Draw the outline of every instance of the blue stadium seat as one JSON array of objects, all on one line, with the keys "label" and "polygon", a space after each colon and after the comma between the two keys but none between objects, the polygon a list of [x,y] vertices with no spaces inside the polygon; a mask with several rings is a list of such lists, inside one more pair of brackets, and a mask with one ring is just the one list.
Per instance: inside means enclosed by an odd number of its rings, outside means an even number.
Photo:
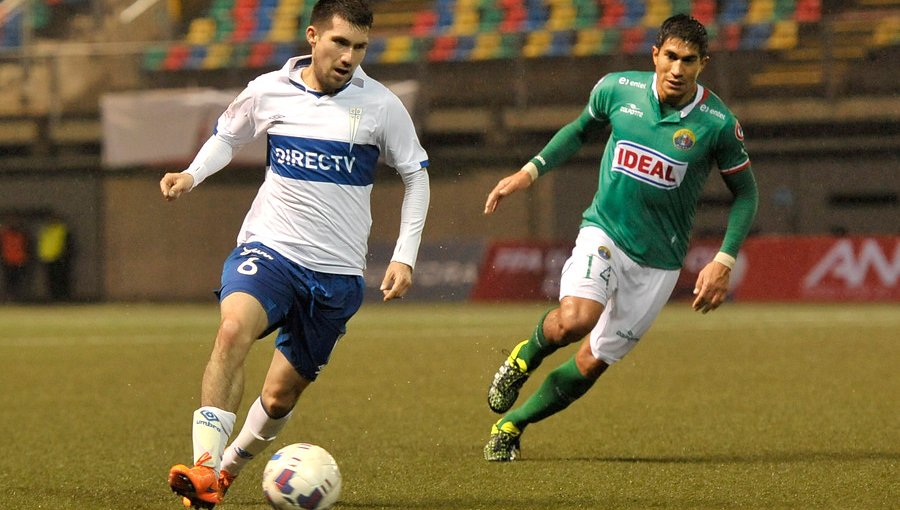
[{"label": "blue stadium seat", "polygon": [[721,6],[718,21],[719,24],[729,24],[742,22],[748,11],[748,5],[746,0],[725,0]]},{"label": "blue stadium seat", "polygon": [[740,49],[745,50],[756,50],[766,48],[767,42],[773,31],[773,25],[770,23],[762,23],[758,24],[746,25],[743,34],[740,45]]}]

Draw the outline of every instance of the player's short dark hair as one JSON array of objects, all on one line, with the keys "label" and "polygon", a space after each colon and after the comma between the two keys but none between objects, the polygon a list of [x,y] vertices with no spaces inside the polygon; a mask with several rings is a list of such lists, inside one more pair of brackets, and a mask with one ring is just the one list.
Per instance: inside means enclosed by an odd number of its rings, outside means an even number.
[{"label": "player's short dark hair", "polygon": [[372,27],[374,19],[373,12],[369,3],[367,0],[318,0],[311,11],[310,24],[318,27],[324,24],[330,24],[334,16],[336,15],[345,20],[355,27],[369,29]]},{"label": "player's short dark hair", "polygon": [[701,57],[706,56],[708,51],[708,35],[704,26],[696,19],[686,14],[677,14],[670,17],[663,22],[658,33],[656,40],[656,47],[661,48],[666,41],[671,38],[679,38],[686,42],[697,46]]}]

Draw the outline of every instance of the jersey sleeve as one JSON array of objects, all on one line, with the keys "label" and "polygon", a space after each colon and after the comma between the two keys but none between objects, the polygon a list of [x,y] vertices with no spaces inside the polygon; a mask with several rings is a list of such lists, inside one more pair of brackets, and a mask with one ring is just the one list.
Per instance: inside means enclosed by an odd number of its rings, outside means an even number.
[{"label": "jersey sleeve", "polygon": [[220,116],[215,127],[214,136],[229,144],[236,149],[241,147],[254,138],[257,134],[255,113],[258,100],[252,81],[232,102]]},{"label": "jersey sleeve", "polygon": [[739,122],[735,117],[729,116],[728,121],[724,123],[722,128],[719,132],[716,148],[715,156],[717,165],[721,174],[726,175],[735,173],[750,167],[750,159],[744,144],[744,134]]},{"label": "jersey sleeve", "polygon": [[426,152],[420,144],[412,119],[400,100],[394,94],[388,94],[385,106],[382,136],[382,144],[381,148],[385,163],[398,171],[401,175],[419,170],[428,166],[428,157]]},{"label": "jersey sleeve", "polygon": [[589,101],[587,107],[588,111],[593,118],[598,121],[605,124],[609,123],[609,111],[615,84],[615,78],[612,74],[607,74],[600,79],[595,85],[590,94]]},{"label": "jersey sleeve", "polygon": [[750,231],[758,206],[758,192],[749,157],[744,145],[744,135],[739,122],[734,116],[728,116],[719,133],[715,156],[719,170],[727,186],[735,197],[731,207],[721,251],[736,257],[739,250]]}]

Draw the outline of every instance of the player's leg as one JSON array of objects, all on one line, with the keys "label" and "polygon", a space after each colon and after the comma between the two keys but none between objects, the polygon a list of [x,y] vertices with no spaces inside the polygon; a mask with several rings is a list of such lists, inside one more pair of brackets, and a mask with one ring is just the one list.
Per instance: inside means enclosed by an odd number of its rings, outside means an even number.
[{"label": "player's leg", "polygon": [[[541,328],[546,344],[555,348],[578,341],[595,329],[606,313],[605,307],[618,290],[617,269],[620,256],[614,244],[600,229],[588,227],[580,231],[571,255],[563,267],[560,284],[560,307],[550,313],[544,318]],[[576,356],[549,374],[536,393],[519,409],[511,413],[515,421],[506,416],[492,426],[491,437],[484,450],[485,458],[489,460],[513,460],[518,452],[519,437],[525,426],[557,412],[582,395],[605,368],[596,368],[585,366],[592,378],[587,379],[577,370],[576,361],[581,358]],[[507,410],[511,407],[519,388],[511,398],[504,401]],[[532,362],[531,371],[536,366]]]},{"label": "player's leg", "polygon": [[327,365],[331,354],[338,341],[346,333],[346,324],[359,308],[362,302],[364,283],[361,277],[355,276],[322,274],[295,265],[291,271],[298,282],[303,282],[297,287],[296,306],[286,317],[276,341],[276,350],[261,393],[255,419],[249,417],[235,441],[227,448],[223,466],[223,485],[230,486],[245,464],[258,455],[271,443],[286,424],[303,390],[318,377],[319,372]]},{"label": "player's leg", "polygon": [[527,425],[540,421],[564,409],[587,392],[599,376],[604,372],[608,365],[591,354],[589,339],[585,339],[576,354],[566,362],[549,373],[535,393],[525,401],[523,405],[507,414],[492,426],[490,438],[484,449],[485,459],[491,461],[512,461],[519,455],[521,434]]},{"label": "player's leg", "polygon": [[605,370],[628,354],[647,331],[666,303],[678,278],[678,272],[641,267],[626,257],[615,265],[615,297],[610,299],[599,320],[574,357],[550,373],[536,393],[520,407],[507,414],[492,427],[492,436],[485,448],[486,460],[513,460],[518,454],[520,437],[526,426],[544,419],[564,409],[587,392]]},{"label": "player's leg", "polygon": [[247,463],[265,450],[274,440],[289,420],[293,409],[303,390],[309,385],[310,381],[299,374],[281,351],[275,350],[260,397],[251,405],[247,417],[241,430],[235,439],[227,448],[224,455],[221,470],[220,482],[225,492]]},{"label": "player's leg", "polygon": [[494,412],[501,413],[508,411],[518,398],[519,392],[530,374],[538,367],[545,358],[561,347],[579,341],[593,328],[602,312],[604,304],[616,287],[610,260],[610,249],[603,245],[613,246],[611,241],[597,228],[586,228],[581,230],[571,255],[564,265],[561,277],[560,306],[543,315],[529,338],[519,343],[495,373],[488,395],[488,405]]},{"label": "player's leg", "polygon": [[184,497],[185,506],[211,508],[220,501],[218,478],[222,455],[234,425],[236,411],[243,392],[243,364],[250,349],[255,341],[276,327],[293,305],[293,290],[284,275],[285,260],[272,250],[257,242],[237,247],[225,261],[222,276],[222,286],[219,292],[221,317],[212,352],[204,372],[201,391],[201,407],[194,412],[192,428],[194,462],[192,466],[176,465],[170,470],[168,479],[171,490]]},{"label": "player's leg", "polygon": [[544,358],[561,347],[577,341],[587,335],[596,323],[603,309],[603,305],[593,300],[573,297],[566,297],[561,300],[560,307],[552,310],[543,316],[533,335],[527,340],[518,345],[500,367],[494,377],[488,395],[489,406],[494,412],[501,413],[509,410],[517,399],[520,390],[531,373],[540,365]]},{"label": "player's leg", "polygon": [[213,349],[204,373],[201,392],[201,407],[194,412],[192,429],[194,466],[176,465],[169,472],[169,484],[173,491],[184,497],[186,506],[210,508],[221,500],[219,492],[218,475],[222,454],[233,429],[236,417],[235,413],[243,391],[243,363],[255,340],[263,333],[268,323],[267,315],[258,300],[247,293],[235,292],[224,297],[220,306],[221,318]]}]

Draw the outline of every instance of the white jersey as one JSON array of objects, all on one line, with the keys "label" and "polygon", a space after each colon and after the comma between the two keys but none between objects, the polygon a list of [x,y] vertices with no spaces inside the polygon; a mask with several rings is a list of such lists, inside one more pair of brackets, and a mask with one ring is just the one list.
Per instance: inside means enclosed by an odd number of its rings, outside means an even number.
[{"label": "white jersey", "polygon": [[[268,140],[266,177],[243,223],[237,239],[238,243],[261,242],[305,267],[318,271],[336,274],[363,275],[371,224],[370,197],[379,157],[405,178],[428,167],[428,157],[418,140],[411,118],[399,99],[385,86],[369,77],[358,67],[346,86],[331,96],[308,90],[300,78],[300,70],[310,64],[310,56],[291,58],[282,69],[262,75],[253,80],[218,119],[215,136],[236,148],[265,133]],[[421,231],[414,232],[411,260],[399,260],[413,266]],[[398,251],[404,240],[402,231]]]}]

